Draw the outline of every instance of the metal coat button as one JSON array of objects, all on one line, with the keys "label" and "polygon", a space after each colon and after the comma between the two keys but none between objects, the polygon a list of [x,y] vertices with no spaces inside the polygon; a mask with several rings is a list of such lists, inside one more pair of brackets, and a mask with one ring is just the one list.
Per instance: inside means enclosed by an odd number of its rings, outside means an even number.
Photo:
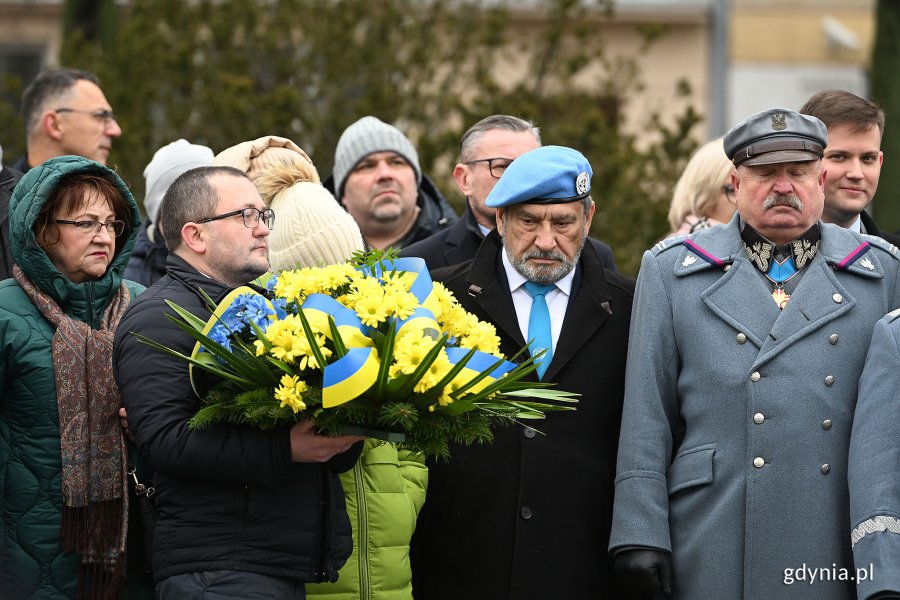
[{"label": "metal coat button", "polygon": [[765,463],[764,459],[760,457],[756,457],[753,462],[754,467],[758,468],[762,468],[763,467]]},{"label": "metal coat button", "polygon": [[527,520],[531,518],[533,516],[533,512],[531,508],[527,506],[523,506],[520,510],[520,514],[522,518]]},{"label": "metal coat button", "polygon": [[724,272],[728,272],[730,270],[732,265],[730,264],[726,264],[724,267]]},{"label": "metal coat button", "polygon": [[827,430],[831,429],[832,425],[832,421],[829,419],[827,419],[822,422],[822,429]]},{"label": "metal coat button", "polygon": [[820,470],[822,474],[827,474],[829,473],[831,469],[830,465],[826,463],[822,465]]},{"label": "metal coat button", "polygon": [[738,344],[742,344],[746,343],[747,339],[747,336],[743,333],[738,333],[736,336],[736,340]]},{"label": "metal coat button", "polygon": [[765,420],[765,416],[761,413],[756,413],[753,417],[753,419],[754,423],[758,424],[762,424]]},{"label": "metal coat button", "polygon": [[837,303],[841,303],[843,302],[843,298],[841,294],[837,293],[834,293],[832,297],[834,302]]},{"label": "metal coat button", "polygon": [[834,384],[835,380],[834,376],[830,375],[829,375],[825,377],[824,382],[827,387],[831,387]]},{"label": "metal coat button", "polygon": [[838,343],[839,339],[839,335],[837,334],[831,334],[829,337],[829,342],[831,345],[835,345]]},{"label": "metal coat button", "polygon": [[525,437],[530,439],[535,437],[536,433],[536,432],[533,428],[529,427],[525,427],[523,433]]},{"label": "metal coat button", "polygon": [[751,381],[756,382],[760,380],[761,376],[759,372],[753,372],[750,377]]}]

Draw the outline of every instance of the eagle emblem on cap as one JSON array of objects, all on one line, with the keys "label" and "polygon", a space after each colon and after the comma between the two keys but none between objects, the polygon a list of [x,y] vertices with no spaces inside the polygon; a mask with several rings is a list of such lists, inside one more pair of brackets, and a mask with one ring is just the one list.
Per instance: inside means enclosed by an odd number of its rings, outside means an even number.
[{"label": "eagle emblem on cap", "polygon": [[575,182],[576,192],[578,195],[583,194],[587,192],[589,183],[589,177],[588,173],[583,171],[577,177]]},{"label": "eagle emblem on cap", "polygon": [[771,123],[772,130],[781,131],[787,128],[786,120],[786,114],[782,113],[774,113],[770,115]]}]

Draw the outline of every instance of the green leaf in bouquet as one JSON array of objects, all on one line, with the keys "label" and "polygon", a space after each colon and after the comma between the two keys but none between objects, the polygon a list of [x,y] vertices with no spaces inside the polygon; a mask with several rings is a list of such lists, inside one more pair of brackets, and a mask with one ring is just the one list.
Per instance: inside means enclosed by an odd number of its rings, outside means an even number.
[{"label": "green leaf in bouquet", "polygon": [[207,371],[229,380],[246,389],[254,386],[254,382],[232,371],[227,370],[210,355],[200,355],[204,357],[193,358],[174,350],[140,334],[133,332],[131,333],[140,341],[159,351],[182,360]]},{"label": "green leaf in bouquet", "polygon": [[311,350],[320,370],[324,370],[326,363],[324,356],[319,347],[314,333],[313,332],[308,320],[302,309],[301,309],[296,312],[299,317],[305,334],[309,343]]},{"label": "green leaf in bouquet", "polygon": [[382,405],[378,412],[377,423],[393,428],[398,426],[405,431],[411,431],[419,421],[419,411],[414,405],[404,402],[390,402]]},{"label": "green leaf in bouquet", "polygon": [[260,367],[266,363],[261,359],[256,357],[253,352],[236,353],[228,349],[201,332],[196,330],[192,326],[172,315],[167,315],[174,324],[197,341],[210,353],[222,359],[237,375],[252,381],[259,381],[259,386],[275,381],[274,376],[270,369]]},{"label": "green leaf in bouquet", "polygon": [[434,410],[441,414],[449,416],[457,416],[475,410],[477,407],[473,402],[466,398],[462,399],[458,399],[449,404],[441,406],[436,406]]},{"label": "green leaf in bouquet", "polygon": [[[516,390],[503,391],[503,396],[527,397],[538,398],[560,402],[578,403],[580,398],[580,394],[556,389],[529,387],[524,389]],[[564,410],[574,409],[574,407],[560,406],[553,404],[546,404],[534,403],[551,410],[557,408]]]},{"label": "green leaf in bouquet", "polygon": [[373,389],[373,393],[376,399],[382,399],[384,396],[389,378],[389,370],[397,332],[396,322],[392,321],[388,325],[388,330],[384,335],[384,339],[380,349],[376,340],[376,348],[379,352],[380,361],[378,374]]},{"label": "green leaf in bouquet", "polygon": [[[202,332],[206,325],[206,322],[170,300],[166,300],[166,302],[171,309],[175,311],[178,316],[197,331]],[[171,319],[172,315],[167,315]]]},{"label": "green leaf in bouquet", "polygon": [[340,333],[337,327],[333,316],[329,314],[328,319],[329,327],[331,332],[331,336],[335,349],[335,353],[339,359],[347,354],[347,349]]},{"label": "green leaf in bouquet", "polygon": [[408,378],[404,384],[397,393],[399,397],[407,397],[412,394],[415,386],[418,383],[440,354],[449,338],[448,334],[443,334],[429,352],[427,353],[418,366]]}]

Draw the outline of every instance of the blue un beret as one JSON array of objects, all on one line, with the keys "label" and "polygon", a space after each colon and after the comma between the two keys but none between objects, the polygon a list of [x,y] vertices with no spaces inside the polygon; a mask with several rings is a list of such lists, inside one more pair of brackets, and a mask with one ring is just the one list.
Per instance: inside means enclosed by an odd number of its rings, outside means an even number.
[{"label": "blue un beret", "polygon": [[571,148],[556,146],[543,146],[521,155],[511,162],[485,201],[488,207],[499,208],[521,203],[557,204],[582,200],[590,195],[590,181],[592,170],[588,160],[579,152]]},{"label": "blue un beret", "polygon": [[726,154],[735,166],[811,161],[821,159],[827,142],[827,129],[824,123],[817,118],[786,109],[771,109],[753,115],[738,124],[725,135],[723,145]]}]

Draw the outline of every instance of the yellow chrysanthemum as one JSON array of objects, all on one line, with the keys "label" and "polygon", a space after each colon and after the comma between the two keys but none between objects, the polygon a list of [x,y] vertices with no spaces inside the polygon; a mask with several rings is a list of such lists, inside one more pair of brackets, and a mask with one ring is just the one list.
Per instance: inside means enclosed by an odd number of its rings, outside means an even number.
[{"label": "yellow chrysanthemum", "polygon": [[442,323],[446,320],[444,316],[448,316],[451,310],[454,306],[458,306],[458,302],[444,285],[439,282],[434,282],[431,296],[437,300],[438,308],[434,309],[436,319]]},{"label": "yellow chrysanthemum", "polygon": [[302,399],[302,395],[307,389],[307,384],[294,375],[283,375],[281,379],[281,385],[275,391],[275,399],[280,401],[282,408],[288,406],[295,413],[307,408]]},{"label": "yellow chrysanthemum", "polygon": [[416,384],[414,388],[414,392],[421,393],[428,391],[441,381],[449,372],[453,368],[444,350],[441,350],[437,357],[425,372],[422,377]]},{"label": "yellow chrysanthemum", "polygon": [[469,330],[469,333],[460,339],[460,346],[467,348],[474,348],[482,352],[490,354],[499,355],[500,338],[497,336],[495,327],[489,323],[480,321],[476,321]]},{"label": "yellow chrysanthemum", "polygon": [[434,340],[418,331],[412,331],[407,334],[398,337],[395,343],[393,356],[394,360],[389,372],[392,377],[401,374],[411,374],[416,370],[435,344]]},{"label": "yellow chrysanthemum", "polygon": [[353,308],[364,325],[376,327],[381,323],[386,320],[389,315],[389,307],[385,305],[383,294],[378,293],[365,296],[359,296],[355,298],[354,304]]},{"label": "yellow chrysanthemum", "polygon": [[[312,348],[303,329],[301,320],[296,315],[288,315],[284,319],[274,322],[267,331],[266,335],[272,345],[270,352],[272,356],[288,364],[297,364],[301,369],[312,368],[321,368],[325,365],[319,365],[313,353]],[[325,337],[313,328],[316,344],[325,359],[332,355],[332,351],[325,346]],[[261,347],[261,342],[256,341],[257,355],[261,355],[264,351]]]},{"label": "yellow chrysanthemum", "polygon": [[384,303],[389,311],[390,316],[394,317],[401,320],[410,317],[419,305],[415,296],[407,291],[399,290],[385,292]]}]

